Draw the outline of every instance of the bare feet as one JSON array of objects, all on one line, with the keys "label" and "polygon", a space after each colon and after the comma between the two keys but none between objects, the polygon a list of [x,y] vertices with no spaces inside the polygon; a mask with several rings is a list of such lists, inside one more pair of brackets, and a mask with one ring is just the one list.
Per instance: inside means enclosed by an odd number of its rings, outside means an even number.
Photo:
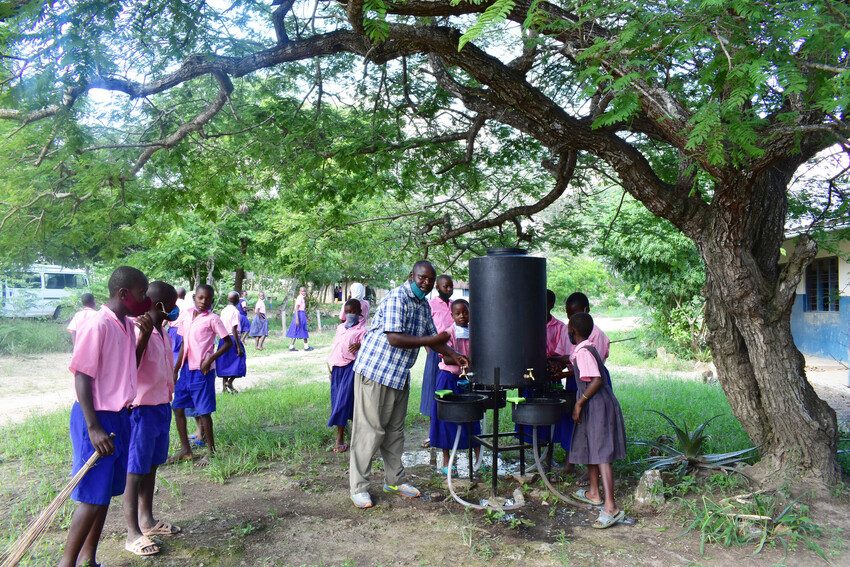
[{"label": "bare feet", "polygon": [[341,444],[336,444],[333,449],[334,454],[335,453],[343,453],[348,451],[349,450],[349,446],[348,445],[344,443],[339,443]]},{"label": "bare feet", "polygon": [[166,464],[173,464],[184,461],[192,461],[194,457],[192,451],[186,452],[181,451],[181,452],[171,456],[167,458]]},{"label": "bare feet", "polygon": [[204,456],[195,463],[195,466],[201,468],[208,466],[210,461],[208,456]]}]

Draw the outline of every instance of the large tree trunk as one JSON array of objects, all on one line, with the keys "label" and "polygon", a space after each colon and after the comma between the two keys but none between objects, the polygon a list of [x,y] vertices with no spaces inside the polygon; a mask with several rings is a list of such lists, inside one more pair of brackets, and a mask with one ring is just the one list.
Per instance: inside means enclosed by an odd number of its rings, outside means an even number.
[{"label": "large tree trunk", "polygon": [[833,486],[841,479],[836,454],[838,432],[835,412],[817,396],[805,377],[804,360],[791,337],[790,316],[795,290],[805,266],[816,253],[816,245],[803,239],[783,269],[778,262],[787,205],[786,192],[793,166],[789,165],[785,171],[776,169],[758,178],[736,180],[735,184],[717,187],[712,214],[697,243],[706,266],[706,296],[708,337],[720,380],[733,411],[760,450],[761,460],[750,472],[768,485],[808,483],[821,487]]},{"label": "large tree trunk", "polygon": [[246,259],[247,248],[248,242],[246,238],[240,238],[239,250],[240,252],[240,262],[238,267],[236,268],[235,273],[234,290],[240,292],[243,290],[244,282],[246,276],[246,272],[244,266]]}]

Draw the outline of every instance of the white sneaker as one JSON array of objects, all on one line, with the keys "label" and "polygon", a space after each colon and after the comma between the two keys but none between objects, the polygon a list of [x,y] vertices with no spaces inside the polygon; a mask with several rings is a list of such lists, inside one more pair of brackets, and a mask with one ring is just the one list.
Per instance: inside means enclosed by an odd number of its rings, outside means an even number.
[{"label": "white sneaker", "polygon": [[367,509],[373,507],[373,503],[370,496],[368,492],[364,492],[362,493],[358,493],[351,496],[351,499],[355,506],[360,509]]}]

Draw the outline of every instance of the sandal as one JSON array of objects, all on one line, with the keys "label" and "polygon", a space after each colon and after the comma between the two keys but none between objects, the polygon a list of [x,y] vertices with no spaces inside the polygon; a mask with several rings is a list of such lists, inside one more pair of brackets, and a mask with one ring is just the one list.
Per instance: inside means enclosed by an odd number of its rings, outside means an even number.
[{"label": "sandal", "polygon": [[581,488],[573,493],[572,497],[583,503],[589,504],[593,506],[600,506],[604,504],[603,500],[594,501],[587,497],[587,488]]},{"label": "sandal", "polygon": [[160,552],[159,546],[147,536],[143,535],[131,543],[125,543],[125,550],[138,556],[145,557],[154,555]]},{"label": "sandal", "polygon": [[343,453],[348,452],[349,448],[348,444],[343,443],[343,444],[336,446],[335,445],[332,449],[334,453]]},{"label": "sandal", "polygon": [[599,514],[597,521],[592,524],[592,528],[599,529],[604,529],[608,528],[624,519],[625,515],[623,510],[618,511],[616,514],[610,515],[603,510]]},{"label": "sandal", "polygon": [[159,536],[176,535],[182,531],[180,527],[168,523],[161,520],[159,520],[154,526],[148,529],[143,529],[142,532],[144,536],[153,536],[151,535]]}]

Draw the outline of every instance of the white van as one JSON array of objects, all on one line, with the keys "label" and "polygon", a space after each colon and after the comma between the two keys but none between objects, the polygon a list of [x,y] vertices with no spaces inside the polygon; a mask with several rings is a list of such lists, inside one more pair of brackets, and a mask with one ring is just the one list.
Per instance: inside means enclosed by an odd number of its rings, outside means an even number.
[{"label": "white van", "polygon": [[66,268],[61,266],[36,264],[21,273],[10,274],[2,279],[2,315],[10,317],[48,317],[59,318],[68,298],[77,295],[80,291],[89,287],[89,280],[84,270]]}]

